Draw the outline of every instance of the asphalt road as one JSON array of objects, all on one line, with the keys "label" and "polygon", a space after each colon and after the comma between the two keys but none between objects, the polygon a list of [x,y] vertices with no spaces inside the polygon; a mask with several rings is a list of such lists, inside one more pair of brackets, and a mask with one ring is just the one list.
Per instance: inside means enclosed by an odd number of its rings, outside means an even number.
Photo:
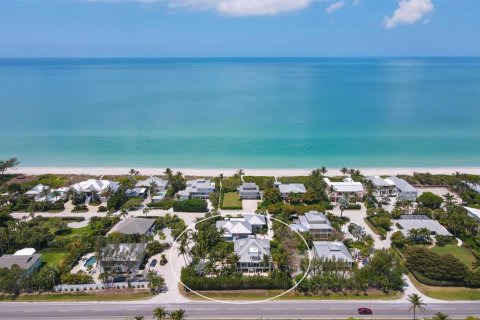
[{"label": "asphalt road", "polygon": [[[373,316],[362,316],[362,318],[381,319],[412,319],[408,303],[371,301],[273,301],[254,304],[231,304],[211,302],[192,302],[176,304],[161,304],[169,311],[180,308],[185,309],[188,319],[343,319],[353,316],[358,317],[357,307],[367,307],[373,310]],[[138,302],[123,302],[119,303],[99,302],[53,303],[34,303],[6,302],[0,304],[0,319],[121,319],[128,319],[134,316],[142,315],[148,318],[152,318],[152,310],[157,306],[150,303]],[[433,316],[436,312],[443,312],[455,319],[464,319],[469,315],[480,316],[480,303],[456,302],[445,302],[427,304],[425,313],[418,312],[417,317]]]}]

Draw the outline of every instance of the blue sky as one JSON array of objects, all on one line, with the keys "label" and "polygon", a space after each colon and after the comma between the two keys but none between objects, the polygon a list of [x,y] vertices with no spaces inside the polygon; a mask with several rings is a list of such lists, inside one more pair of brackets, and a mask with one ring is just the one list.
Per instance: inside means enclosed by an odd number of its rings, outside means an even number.
[{"label": "blue sky", "polygon": [[153,57],[302,56],[480,56],[480,0],[227,0],[70,0],[66,1],[26,0],[0,0],[0,57]]}]

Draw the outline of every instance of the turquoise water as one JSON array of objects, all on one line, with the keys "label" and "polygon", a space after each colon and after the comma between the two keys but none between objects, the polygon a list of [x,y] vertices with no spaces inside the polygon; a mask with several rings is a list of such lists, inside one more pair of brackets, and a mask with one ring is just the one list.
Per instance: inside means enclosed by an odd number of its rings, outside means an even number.
[{"label": "turquoise water", "polygon": [[0,157],[17,156],[25,166],[227,167],[238,168],[304,168],[324,165],[338,167],[480,166],[480,58],[361,58],[355,59],[50,59],[36,60],[0,59]]},{"label": "turquoise water", "polygon": [[84,267],[87,267],[94,266],[96,262],[96,258],[97,257],[93,256],[89,258],[88,258],[84,264]]}]

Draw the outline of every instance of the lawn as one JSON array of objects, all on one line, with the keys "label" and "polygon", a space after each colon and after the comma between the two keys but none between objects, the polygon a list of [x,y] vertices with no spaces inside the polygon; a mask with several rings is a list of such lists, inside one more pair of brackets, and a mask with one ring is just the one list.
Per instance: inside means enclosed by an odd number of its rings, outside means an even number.
[{"label": "lawn", "polygon": [[65,252],[42,252],[42,261],[46,263],[47,266],[54,267],[58,266],[60,262],[67,253]]},{"label": "lawn", "polygon": [[466,248],[453,245],[449,244],[451,245],[446,245],[442,247],[438,246],[433,247],[431,250],[439,254],[445,254],[449,253],[453,255],[463,262],[471,269],[472,265],[476,260],[472,253],[467,249]]},{"label": "lawn", "polygon": [[258,185],[260,190],[264,190],[273,187],[273,184],[275,180],[276,179],[272,176],[244,176],[243,178],[244,182],[253,182],[257,184]]},{"label": "lawn", "polygon": [[408,276],[416,288],[424,294],[432,298],[443,300],[480,300],[480,289],[474,289],[463,287],[443,287],[431,286],[425,285],[421,283],[410,273]]},{"label": "lawn", "polygon": [[221,203],[221,208],[224,209],[238,210],[242,209],[242,202],[237,192],[226,192],[228,193],[224,193],[223,198],[222,205]]},{"label": "lawn", "polygon": [[285,177],[280,177],[279,176],[278,181],[284,184],[296,183],[307,184],[310,180],[310,176],[287,176]]},{"label": "lawn", "polygon": [[27,302],[54,301],[115,301],[138,300],[143,300],[151,298],[152,294],[148,291],[137,291],[125,290],[121,292],[104,292],[91,294],[83,293],[63,293],[55,294],[57,293],[47,294],[37,294],[21,295],[14,299],[6,296],[0,296],[0,301],[23,301]]}]

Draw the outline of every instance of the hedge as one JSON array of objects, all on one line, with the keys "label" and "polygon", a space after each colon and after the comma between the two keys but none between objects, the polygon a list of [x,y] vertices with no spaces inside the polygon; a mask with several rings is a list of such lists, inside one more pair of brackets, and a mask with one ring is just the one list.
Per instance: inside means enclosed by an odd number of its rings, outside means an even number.
[{"label": "hedge", "polygon": [[220,276],[211,278],[198,276],[191,268],[187,267],[182,269],[181,274],[181,279],[182,283],[192,290],[201,290],[205,291],[210,290],[235,290],[258,289],[285,289],[291,286],[290,282],[285,283],[285,278],[273,278],[259,275],[245,276],[241,275],[231,276]]},{"label": "hedge", "polygon": [[347,210],[359,210],[361,209],[361,205],[359,204],[350,204],[344,209]]},{"label": "hedge", "polygon": [[152,202],[147,204],[147,207],[152,208],[158,208],[162,209],[167,210],[173,207],[175,201],[171,200],[162,200],[159,202]]},{"label": "hedge", "polygon": [[195,199],[191,199],[183,201],[177,201],[173,203],[173,210],[176,212],[208,212],[208,205],[206,201],[202,199],[197,199],[193,198]]},{"label": "hedge", "polygon": [[436,280],[429,278],[426,276],[420,273],[410,269],[410,271],[419,282],[426,285],[434,286],[455,287],[462,287],[464,286],[463,282],[450,281],[444,280]]}]

